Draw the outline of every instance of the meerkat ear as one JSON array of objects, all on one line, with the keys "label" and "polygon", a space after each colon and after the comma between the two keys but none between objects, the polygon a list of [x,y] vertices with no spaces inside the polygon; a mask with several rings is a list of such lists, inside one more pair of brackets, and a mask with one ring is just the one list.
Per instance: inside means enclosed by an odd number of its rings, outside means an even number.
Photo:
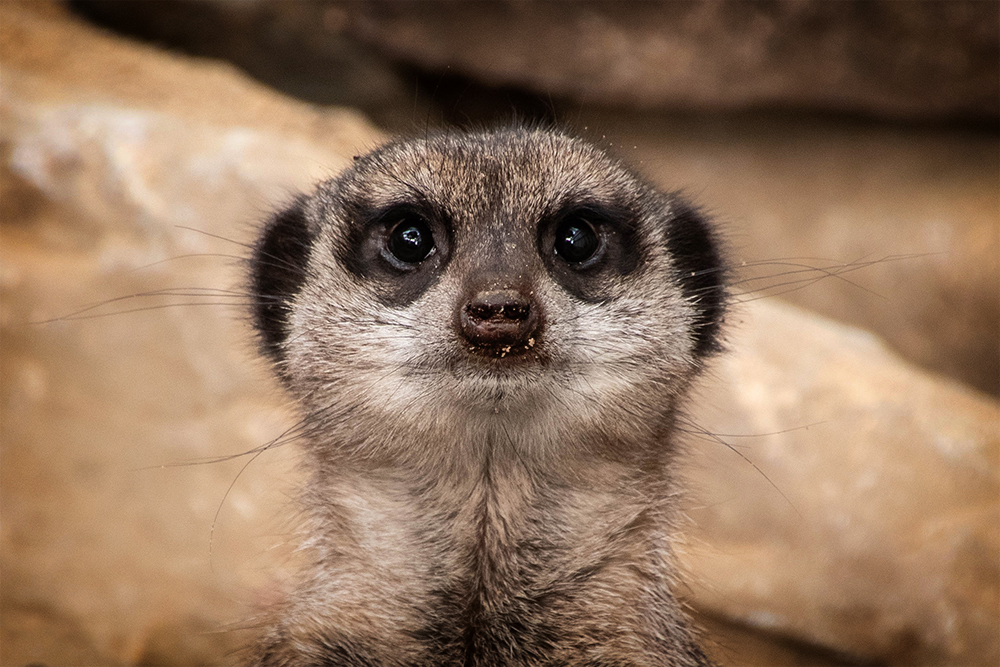
[{"label": "meerkat ear", "polygon": [[719,241],[707,219],[696,209],[682,200],[676,198],[671,206],[672,212],[667,231],[667,241],[668,249],[675,260],[677,275],[684,297],[697,308],[697,313],[694,324],[695,342],[695,354],[700,358],[721,350],[719,339],[726,308],[726,268],[723,260]]},{"label": "meerkat ear", "polygon": [[250,262],[250,287],[253,297],[253,321],[258,333],[263,351],[276,364],[280,374],[282,373],[284,354],[282,345],[289,335],[289,318],[292,311],[292,301],[302,288],[306,274],[306,267],[314,237],[305,213],[306,196],[300,196],[287,208],[273,215],[267,223],[254,248]]}]

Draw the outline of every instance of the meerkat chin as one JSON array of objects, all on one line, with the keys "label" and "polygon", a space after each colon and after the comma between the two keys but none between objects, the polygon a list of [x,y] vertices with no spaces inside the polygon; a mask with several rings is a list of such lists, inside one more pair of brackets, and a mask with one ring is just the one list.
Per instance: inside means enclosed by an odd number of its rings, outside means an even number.
[{"label": "meerkat chin", "polygon": [[274,216],[263,231],[251,260],[254,318],[263,350],[301,411],[309,481],[300,496],[309,522],[309,564],[286,599],[271,612],[246,664],[264,666],[709,665],[674,593],[673,555],[675,423],[689,385],[717,346],[725,303],[724,268],[716,240],[705,219],[676,196],[660,193],[594,146],[556,131],[513,128],[491,132],[443,133],[389,144],[356,159],[352,167]]}]

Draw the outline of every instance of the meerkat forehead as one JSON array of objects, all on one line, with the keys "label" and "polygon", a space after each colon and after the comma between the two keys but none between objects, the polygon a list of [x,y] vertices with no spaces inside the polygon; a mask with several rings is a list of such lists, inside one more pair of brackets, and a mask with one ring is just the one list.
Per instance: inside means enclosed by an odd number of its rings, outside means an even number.
[{"label": "meerkat forehead", "polygon": [[514,207],[522,214],[528,214],[533,205],[539,207],[557,205],[569,197],[586,197],[613,202],[635,189],[636,184],[630,174],[607,156],[590,145],[572,137],[551,132],[518,130],[514,131],[459,135],[449,134],[391,144],[359,160],[355,169],[360,186],[370,188],[368,195],[375,199],[406,196],[416,190],[457,211],[474,211],[506,205]]}]

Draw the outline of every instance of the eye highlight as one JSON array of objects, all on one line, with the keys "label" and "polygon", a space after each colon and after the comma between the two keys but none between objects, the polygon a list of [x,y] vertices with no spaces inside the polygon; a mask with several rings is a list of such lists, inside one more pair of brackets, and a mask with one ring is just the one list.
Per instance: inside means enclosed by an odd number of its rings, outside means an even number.
[{"label": "eye highlight", "polygon": [[427,223],[418,216],[409,214],[396,224],[389,233],[386,243],[386,248],[393,258],[405,264],[416,264],[427,258],[435,248],[434,237]]},{"label": "eye highlight", "polygon": [[580,216],[572,216],[561,221],[556,228],[553,248],[557,255],[570,264],[580,264],[594,257],[601,248],[601,240],[597,232],[589,222]]}]

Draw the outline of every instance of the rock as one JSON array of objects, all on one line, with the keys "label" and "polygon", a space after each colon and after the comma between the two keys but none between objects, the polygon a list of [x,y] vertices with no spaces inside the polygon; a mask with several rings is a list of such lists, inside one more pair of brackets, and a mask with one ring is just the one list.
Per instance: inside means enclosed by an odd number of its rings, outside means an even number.
[{"label": "rock", "polygon": [[374,2],[351,4],[348,31],[393,56],[439,72],[448,69],[494,85],[519,85],[548,96],[563,96],[584,102],[645,108],[684,108],[709,111],[770,107],[821,109],[910,118],[953,116],[996,120],[1000,114],[1000,45],[998,4],[979,2],[920,3],[803,1],[718,3],[665,1],[636,3],[600,2],[508,2],[480,3],[442,0],[437,2]]},{"label": "rock", "polygon": [[905,364],[871,335],[774,301],[759,301],[737,312],[731,351],[719,360],[709,388],[695,403],[692,419],[690,543],[684,553],[695,606],[704,612],[859,657],[873,663],[895,665],[994,665],[1000,662],[1000,521],[1000,406],[994,400]]},{"label": "rock", "polygon": [[[56,5],[4,3],[0,34],[0,248],[0,418],[2,437],[0,564],[0,664],[211,664],[227,661],[255,607],[265,604],[293,567],[296,520],[287,507],[298,476],[293,446],[271,447],[254,460],[228,457],[266,445],[295,423],[286,400],[256,356],[241,310],[240,264],[253,225],[273,205],[381,139],[356,113],[297,104],[251,83],[228,67],[181,58],[112,38],[65,16]],[[745,305],[746,323],[732,328],[732,355],[719,359],[717,385],[696,403],[719,408],[693,418],[714,433],[773,433],[803,426],[811,428],[737,442],[789,501],[741,459],[715,441],[692,441],[693,523],[685,561],[692,600],[719,626],[741,624],[755,664],[840,664],[840,658],[817,662],[774,637],[788,637],[833,655],[907,663],[987,664],[997,655],[985,632],[997,622],[996,495],[997,403],[900,363],[866,334],[766,300]]]},{"label": "rock", "polygon": [[403,116],[414,109],[414,90],[398,66],[371,47],[351,37],[345,30],[349,17],[343,3],[291,2],[219,2],[199,0],[173,0],[169,2],[149,2],[138,5],[112,0],[76,0],[71,6],[78,12],[119,32],[147,39],[193,55],[223,59],[233,63],[261,82],[299,98],[317,103],[352,106],[381,119]]}]

